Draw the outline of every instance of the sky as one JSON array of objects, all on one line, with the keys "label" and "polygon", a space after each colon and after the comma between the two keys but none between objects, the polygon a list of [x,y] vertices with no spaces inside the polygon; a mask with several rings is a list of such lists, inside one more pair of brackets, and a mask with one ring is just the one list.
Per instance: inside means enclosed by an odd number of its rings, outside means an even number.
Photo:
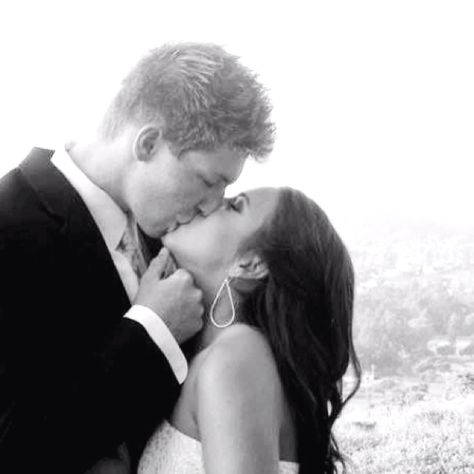
[{"label": "sky", "polygon": [[79,138],[95,125],[122,78],[142,54],[166,41],[207,41],[217,43],[241,57],[242,62],[258,72],[272,99],[277,130],[275,149],[266,164],[249,163],[239,181],[229,189],[230,193],[262,185],[288,185],[301,189],[321,205],[337,225],[349,228],[368,216],[393,215],[465,227],[474,227],[473,200],[474,104],[474,2],[450,0],[346,1],[185,1],[161,2],[155,1],[16,1],[0,5],[0,118],[1,142],[0,175],[19,163],[32,146],[57,147],[66,140]]}]

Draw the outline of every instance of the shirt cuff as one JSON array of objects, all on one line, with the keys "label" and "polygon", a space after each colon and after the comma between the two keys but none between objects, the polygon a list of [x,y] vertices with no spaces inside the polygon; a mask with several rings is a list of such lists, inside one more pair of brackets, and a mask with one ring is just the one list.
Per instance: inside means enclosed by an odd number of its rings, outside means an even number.
[{"label": "shirt cuff", "polygon": [[128,318],[140,323],[145,329],[151,338],[164,354],[170,365],[179,383],[182,384],[186,378],[188,370],[188,366],[187,361],[183,353],[176,340],[169,329],[160,317],[152,310],[146,306],[138,305],[133,305],[125,315]]}]

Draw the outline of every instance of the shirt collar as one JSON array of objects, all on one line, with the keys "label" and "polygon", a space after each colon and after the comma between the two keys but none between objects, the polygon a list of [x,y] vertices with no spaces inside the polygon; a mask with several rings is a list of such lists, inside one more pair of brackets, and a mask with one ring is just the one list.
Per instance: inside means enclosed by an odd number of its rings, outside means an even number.
[{"label": "shirt collar", "polygon": [[63,146],[55,151],[51,161],[55,167],[61,172],[80,195],[93,217],[95,222],[99,228],[109,251],[115,251],[122,237],[127,225],[127,215],[108,194],[95,184],[90,179],[74,162]]}]

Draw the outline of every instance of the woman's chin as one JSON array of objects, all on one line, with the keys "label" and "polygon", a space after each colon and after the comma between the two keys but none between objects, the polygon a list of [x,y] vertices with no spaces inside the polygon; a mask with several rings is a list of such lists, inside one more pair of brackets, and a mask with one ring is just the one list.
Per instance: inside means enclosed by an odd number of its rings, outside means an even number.
[{"label": "woman's chin", "polygon": [[177,263],[181,263],[184,260],[186,260],[185,256],[189,253],[185,244],[181,239],[179,235],[179,229],[168,233],[166,233],[161,239],[164,247],[168,249],[173,257]]},{"label": "woman's chin", "polygon": [[177,249],[175,244],[174,246],[174,239],[172,235],[173,234],[165,234],[161,239],[163,246],[167,248],[173,256],[175,259],[175,254]]},{"label": "woman's chin", "polygon": [[172,244],[172,242],[176,240],[176,236],[179,235],[180,231],[180,226],[174,226],[172,227],[167,229],[165,233],[162,237],[161,239],[163,243],[167,246],[167,242]]}]

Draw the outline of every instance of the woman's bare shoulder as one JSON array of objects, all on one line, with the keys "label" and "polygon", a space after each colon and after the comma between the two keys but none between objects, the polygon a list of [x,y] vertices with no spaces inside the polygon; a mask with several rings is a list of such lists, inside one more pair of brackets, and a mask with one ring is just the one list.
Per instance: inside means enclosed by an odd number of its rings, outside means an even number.
[{"label": "woman's bare shoulder", "polygon": [[281,385],[275,361],[268,341],[260,331],[250,326],[243,324],[236,324],[225,331],[218,337],[208,349],[205,356],[201,362],[197,376],[198,391],[202,392],[215,391],[231,392],[237,390],[241,395],[254,396],[258,391],[263,397],[271,391],[275,394],[281,391]]},{"label": "woman's bare shoulder", "polygon": [[208,349],[203,365],[230,365],[226,368],[232,370],[237,370],[248,367],[250,362],[252,363],[249,368],[262,364],[267,364],[274,365],[274,360],[269,343],[263,334],[257,329],[245,324],[236,324],[223,332],[213,343]]}]

